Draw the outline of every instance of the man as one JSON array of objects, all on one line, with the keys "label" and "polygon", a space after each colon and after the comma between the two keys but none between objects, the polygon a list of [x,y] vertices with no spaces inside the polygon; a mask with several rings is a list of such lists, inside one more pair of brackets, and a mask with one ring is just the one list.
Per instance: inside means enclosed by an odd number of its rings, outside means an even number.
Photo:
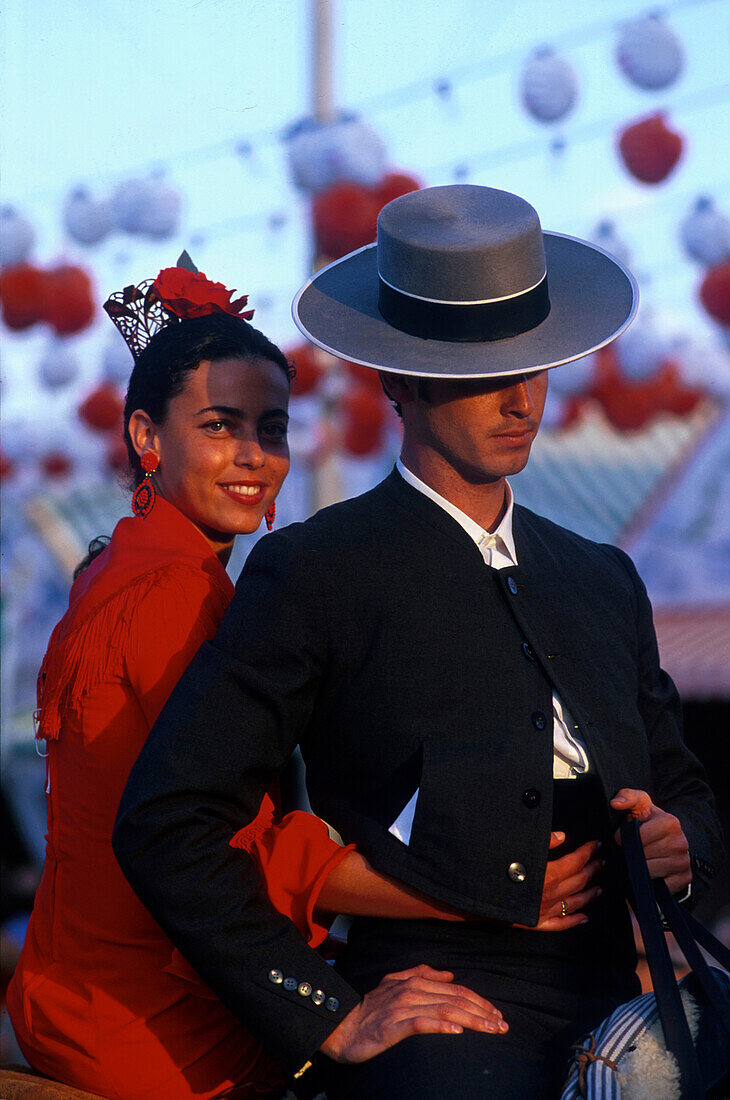
[{"label": "man", "polygon": [[[682,745],[676,691],[659,666],[649,602],[630,561],[621,551],[589,542],[515,505],[506,478],[524,467],[542,416],[549,370],[608,343],[628,325],[636,306],[633,280],[614,260],[585,242],[542,232],[535,210],[514,195],[467,185],[417,191],[386,206],[379,219],[378,242],[320,271],[299,293],[293,310],[301,330],[320,346],[380,371],[385,389],[401,412],[405,437],[397,470],[373,491],[260,541],[247,563],[215,643],[202,648],[166,707],[132,775],[120,812],[115,851],[136,890],[205,980],[290,1070],[323,1050],[329,1097],[552,1096],[558,1088],[570,1042],[636,990],[633,949],[613,834],[622,811],[637,814],[651,871],[681,897],[712,874],[718,846],[711,796],[699,764]],[[355,920],[339,974],[331,970],[267,904],[254,869],[227,847],[233,831],[256,814],[261,796],[298,743],[302,746],[312,807],[363,852],[376,870],[474,916],[466,923]],[[498,1005],[510,1031],[487,1034],[470,1025],[449,1035],[419,1034],[436,986],[414,1003],[395,1004],[402,976],[420,963],[451,972],[462,986]]]}]

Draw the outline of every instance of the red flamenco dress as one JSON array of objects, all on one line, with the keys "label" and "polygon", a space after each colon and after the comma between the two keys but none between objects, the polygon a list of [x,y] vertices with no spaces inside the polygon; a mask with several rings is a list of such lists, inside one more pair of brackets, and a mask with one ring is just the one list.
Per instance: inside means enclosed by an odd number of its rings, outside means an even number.
[{"label": "red flamenco dress", "polygon": [[[201,982],[138,900],[116,864],[111,847],[112,828],[126,778],[164,702],[201,643],[213,635],[233,594],[232,582],[202,535],[182,513],[159,496],[149,516],[121,519],[108,546],[78,578],[71,589],[69,610],[53,632],[39,678],[40,737],[46,739],[48,828],[45,866],[22,954],[7,994],[8,1009],[22,1052],[36,1071],[114,1100],[184,1100],[189,1097],[211,1097],[234,1085],[249,1085],[236,1096],[262,1096],[282,1079],[279,1070],[255,1040]],[[296,923],[313,947],[322,941],[327,930],[315,921],[314,910],[323,880],[347,851],[330,840],[325,823],[300,811],[271,826],[273,807],[267,798],[255,823],[232,839],[234,846],[250,848],[260,863],[273,904]]]}]

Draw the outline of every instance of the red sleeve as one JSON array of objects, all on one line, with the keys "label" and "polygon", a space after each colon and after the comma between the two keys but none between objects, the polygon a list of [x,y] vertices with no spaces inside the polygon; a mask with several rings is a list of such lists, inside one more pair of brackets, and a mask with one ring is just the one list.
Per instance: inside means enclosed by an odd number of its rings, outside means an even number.
[{"label": "red sleeve", "polygon": [[328,875],[355,846],[343,847],[330,837],[326,823],[315,815],[302,811],[289,812],[279,823],[274,823],[274,806],[270,797],[265,795],[257,818],[233,836],[230,846],[244,849],[254,857],[259,867],[272,903],[279,912],[290,918],[312,947],[317,947],[326,937],[329,927],[319,923],[314,915],[322,886]]},{"label": "red sleeve", "polygon": [[227,598],[204,571],[188,565],[175,563],[156,573],[143,598],[136,605],[127,648],[126,673],[148,723],[151,728],[172,691],[202,642],[213,637],[225,610]]}]

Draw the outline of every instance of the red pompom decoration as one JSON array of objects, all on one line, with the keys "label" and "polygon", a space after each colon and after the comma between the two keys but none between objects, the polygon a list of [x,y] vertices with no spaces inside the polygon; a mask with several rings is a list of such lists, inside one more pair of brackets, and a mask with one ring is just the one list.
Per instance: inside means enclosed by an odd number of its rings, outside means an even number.
[{"label": "red pompom decoration", "polygon": [[68,264],[46,271],[43,286],[43,319],[52,326],[58,335],[73,335],[87,328],[94,319],[95,309],[91,277],[82,269]]},{"label": "red pompom decoration", "polygon": [[123,409],[123,404],[114,386],[108,383],[102,383],[88,395],[79,408],[78,413],[81,420],[94,431],[105,432],[118,428],[122,417]]},{"label": "red pompom decoration", "polygon": [[383,431],[387,409],[384,397],[376,395],[372,390],[358,387],[345,395],[342,401],[343,423],[342,445],[345,451],[356,456],[364,456],[374,452],[382,445]]},{"label": "red pompom decoration", "polygon": [[726,261],[709,269],[706,274],[701,284],[699,293],[702,304],[707,312],[714,320],[723,325],[730,325],[730,261]]},{"label": "red pompom decoration", "polygon": [[620,133],[618,143],[619,152],[625,166],[632,176],[644,183],[655,184],[665,180],[675,167],[682,156],[684,141],[681,135],[671,130],[666,124],[664,114],[658,113],[641,120],[627,127]]},{"label": "red pompom decoration", "polygon": [[305,343],[287,351],[286,358],[293,363],[296,373],[291,383],[291,393],[293,397],[302,396],[316,390],[319,384],[322,372],[316,361],[314,349],[311,344]]},{"label": "red pompom decoration", "polygon": [[32,264],[25,263],[5,268],[0,273],[0,301],[4,323],[14,331],[21,331],[37,323],[42,319],[44,302],[44,272]]}]

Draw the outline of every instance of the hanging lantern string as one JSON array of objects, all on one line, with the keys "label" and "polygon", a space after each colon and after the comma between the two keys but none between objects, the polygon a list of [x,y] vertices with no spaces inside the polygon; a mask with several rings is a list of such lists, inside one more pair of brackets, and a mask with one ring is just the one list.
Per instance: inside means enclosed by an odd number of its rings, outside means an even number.
[{"label": "hanging lantern string", "polygon": [[[471,155],[458,161],[470,170],[478,170],[501,165],[541,154],[546,148],[545,134],[489,150],[479,154]],[[721,104],[730,100],[730,86],[723,84],[700,90],[672,100],[672,117],[691,113]],[[571,125],[567,130],[571,147],[602,137],[607,132],[611,132],[626,119],[623,115],[594,120],[580,125]],[[420,167],[420,171],[428,177],[439,176],[454,170],[454,158],[436,165]]]},{"label": "hanging lantern string", "polygon": [[[385,92],[365,99],[356,104],[357,109],[371,115],[412,104],[433,97],[435,79],[420,79],[391,92]],[[488,59],[453,68],[441,75],[448,77],[454,87],[473,82],[501,71],[513,71],[525,58],[526,52],[523,45]],[[614,16],[596,21],[549,37],[550,46],[559,52],[582,46],[609,33],[613,33],[624,20],[617,20]],[[661,15],[666,18],[683,9],[717,3],[719,0],[676,0],[662,4]]]},{"label": "hanging lantern string", "polygon": [[[263,149],[281,144],[287,126],[283,123],[277,127],[271,127],[206,144],[166,157],[164,163],[170,169],[192,167],[237,154],[243,146],[251,157]],[[369,115],[381,113],[432,98],[437,78],[433,77],[416,81],[391,91],[363,99],[353,105],[353,110]],[[525,49],[521,46],[491,58],[457,67],[438,76],[447,76],[454,87],[481,79],[500,71],[512,70],[525,58]],[[620,24],[613,16],[550,37],[550,45],[558,49],[578,47],[615,31]],[[161,166],[158,159],[126,170],[100,174],[94,179],[98,187],[126,178],[145,174]],[[718,3],[720,0],[668,0],[662,7],[662,15],[668,17],[679,11]],[[55,200],[69,189],[29,192],[25,197],[25,202]],[[727,91],[721,87],[717,91]]]}]

